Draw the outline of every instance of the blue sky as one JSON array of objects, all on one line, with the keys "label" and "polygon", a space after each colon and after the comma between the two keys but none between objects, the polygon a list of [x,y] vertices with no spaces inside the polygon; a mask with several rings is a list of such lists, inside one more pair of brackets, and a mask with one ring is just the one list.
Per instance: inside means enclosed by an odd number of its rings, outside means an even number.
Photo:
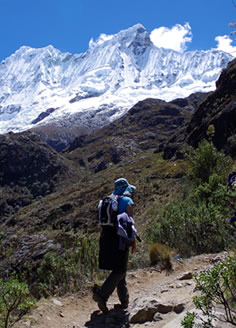
[{"label": "blue sky", "polygon": [[50,44],[63,52],[79,53],[87,51],[91,39],[96,40],[100,34],[114,34],[138,23],[142,23],[152,37],[154,43],[180,51],[196,50],[206,50],[218,47],[232,53],[236,44],[234,39],[231,44],[230,34],[233,29],[229,26],[229,22],[236,22],[236,7],[231,0],[131,0],[31,0],[0,0],[0,62],[24,45],[36,48],[40,48]]}]

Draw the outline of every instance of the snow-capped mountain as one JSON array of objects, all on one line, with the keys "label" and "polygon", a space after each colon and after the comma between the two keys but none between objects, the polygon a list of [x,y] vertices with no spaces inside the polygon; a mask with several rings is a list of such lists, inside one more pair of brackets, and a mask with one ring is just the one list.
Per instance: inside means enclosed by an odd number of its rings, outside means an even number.
[{"label": "snow-capped mountain", "polygon": [[229,54],[215,50],[180,53],[174,51],[156,47],[151,41],[148,33],[142,25],[139,24],[111,36],[102,35],[97,41],[91,42],[87,52],[76,55],[63,53],[51,46],[39,49],[23,46],[0,64],[0,133],[11,131],[21,131],[37,126],[56,125],[62,128],[95,128],[100,127],[121,116],[137,102],[146,98],[157,98],[169,101],[175,98],[186,97],[192,93],[200,91],[207,92],[215,89],[215,83],[221,71],[232,58]]}]

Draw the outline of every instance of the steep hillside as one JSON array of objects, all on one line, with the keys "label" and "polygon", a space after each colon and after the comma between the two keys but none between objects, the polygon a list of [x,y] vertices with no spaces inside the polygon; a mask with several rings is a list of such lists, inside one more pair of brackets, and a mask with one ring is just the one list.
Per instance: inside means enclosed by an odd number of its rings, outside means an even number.
[{"label": "steep hillside", "polygon": [[212,124],[215,128],[215,135],[213,140],[218,149],[224,149],[229,154],[236,157],[236,59],[229,63],[226,69],[222,73],[216,84],[217,89],[202,103],[194,114],[186,130],[186,137],[188,143],[195,146],[202,138],[206,137],[207,128]]},{"label": "steep hillside", "polygon": [[62,181],[76,179],[78,173],[74,165],[58,154],[36,135],[29,132],[23,132],[18,134],[9,133],[5,135],[0,135],[0,179],[1,193],[0,216],[0,222],[4,221],[6,217],[15,213],[20,207],[29,205],[35,200],[43,197],[57,190]]},{"label": "steep hillside", "polygon": [[163,155],[166,160],[174,157],[181,158],[181,150],[184,145],[191,145],[196,147],[200,140],[207,137],[207,130],[210,125],[214,126],[215,132],[213,139],[214,144],[217,148],[234,157],[236,156],[236,60],[233,60],[222,73],[216,83],[216,91],[206,94],[205,100],[203,100],[198,106],[196,110],[193,114],[190,121],[186,124],[186,128],[182,130],[182,133],[177,133],[171,138],[162,144]]},{"label": "steep hillside", "polygon": [[129,111],[126,115],[100,130],[96,133],[76,138],[64,152],[65,156],[69,159],[76,161],[81,167],[88,168],[94,172],[98,172],[122,161],[129,162],[133,156],[141,152],[150,150],[153,151],[160,151],[159,146],[167,141],[175,134],[180,135],[200,102],[207,96],[201,92],[190,96],[184,99],[178,99],[168,102],[156,99],[148,99],[139,102],[133,107]]}]

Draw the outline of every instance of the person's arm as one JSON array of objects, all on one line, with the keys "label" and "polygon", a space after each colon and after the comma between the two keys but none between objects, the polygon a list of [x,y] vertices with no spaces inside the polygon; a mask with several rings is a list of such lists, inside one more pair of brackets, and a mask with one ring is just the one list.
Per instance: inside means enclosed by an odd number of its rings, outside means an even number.
[{"label": "person's arm", "polygon": [[129,214],[129,217],[130,215],[133,219],[133,208],[131,204],[129,205],[128,205],[126,209],[128,214]]}]

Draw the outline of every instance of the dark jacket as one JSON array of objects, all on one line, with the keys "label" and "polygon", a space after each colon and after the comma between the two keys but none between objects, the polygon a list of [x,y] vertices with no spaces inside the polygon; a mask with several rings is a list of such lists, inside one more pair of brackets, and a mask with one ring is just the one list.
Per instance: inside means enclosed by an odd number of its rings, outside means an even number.
[{"label": "dark jacket", "polygon": [[128,249],[124,250],[119,250],[119,237],[115,228],[110,226],[104,226],[101,235],[99,245],[99,268],[104,270],[108,270],[127,271],[128,255],[129,250]]},{"label": "dark jacket", "polygon": [[136,238],[136,230],[134,226],[134,221],[132,217],[125,212],[123,212],[117,216],[117,233],[119,237],[119,248],[120,250],[124,250],[127,248],[132,246],[134,238]]}]

